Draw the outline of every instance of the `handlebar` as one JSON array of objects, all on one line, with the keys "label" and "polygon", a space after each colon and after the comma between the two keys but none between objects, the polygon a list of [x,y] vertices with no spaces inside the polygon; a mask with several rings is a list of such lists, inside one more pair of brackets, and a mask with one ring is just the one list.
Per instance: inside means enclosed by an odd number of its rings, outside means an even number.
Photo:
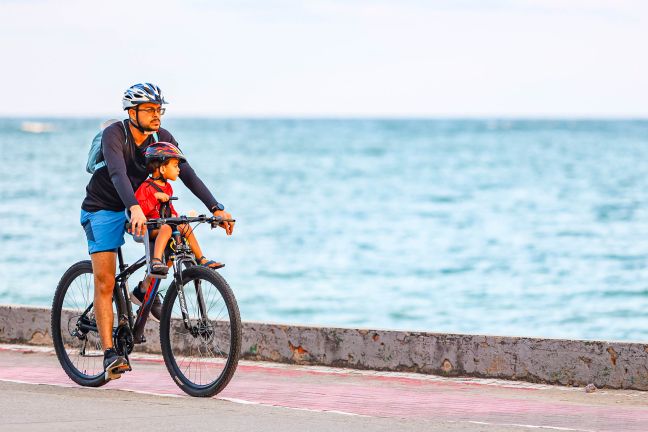
[{"label": "handlebar", "polygon": [[[197,223],[195,222],[204,223],[210,223],[211,228],[215,228],[223,222],[235,222],[235,219],[224,219],[220,217],[201,215],[194,217],[183,216],[164,218],[155,218],[147,220],[146,225],[152,228],[158,228],[162,225],[166,224],[174,226],[182,224]],[[131,223],[127,221],[126,226],[127,231],[131,229]],[[174,196],[170,199],[176,198]]]}]

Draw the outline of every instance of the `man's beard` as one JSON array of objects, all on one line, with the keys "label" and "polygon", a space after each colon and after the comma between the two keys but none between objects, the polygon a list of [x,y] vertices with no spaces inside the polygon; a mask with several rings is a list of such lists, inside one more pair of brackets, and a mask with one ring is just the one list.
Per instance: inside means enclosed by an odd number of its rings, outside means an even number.
[{"label": "man's beard", "polygon": [[160,126],[153,128],[150,125],[145,127],[143,125],[142,128],[143,129],[145,134],[150,135],[158,131]]}]

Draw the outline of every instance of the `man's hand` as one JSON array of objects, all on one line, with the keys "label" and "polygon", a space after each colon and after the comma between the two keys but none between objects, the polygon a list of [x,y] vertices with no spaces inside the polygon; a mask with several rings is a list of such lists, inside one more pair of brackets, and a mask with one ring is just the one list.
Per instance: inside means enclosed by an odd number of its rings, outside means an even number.
[{"label": "man's hand", "polygon": [[[222,222],[222,223],[218,225],[225,229],[227,235],[232,235],[232,234],[234,227],[234,222]],[[216,217],[219,217],[223,219],[232,219],[232,218],[231,214],[223,210],[218,210],[220,211],[216,211],[212,214]]]},{"label": "man's hand", "polygon": [[143,236],[145,232],[146,228],[146,222],[147,220],[140,206],[135,204],[134,206],[130,207],[131,217],[130,224],[131,222],[131,228],[130,233],[134,235]]},{"label": "man's hand", "polygon": [[161,192],[156,192],[154,195],[154,196],[158,201],[165,202],[169,201],[169,195],[165,193]]}]

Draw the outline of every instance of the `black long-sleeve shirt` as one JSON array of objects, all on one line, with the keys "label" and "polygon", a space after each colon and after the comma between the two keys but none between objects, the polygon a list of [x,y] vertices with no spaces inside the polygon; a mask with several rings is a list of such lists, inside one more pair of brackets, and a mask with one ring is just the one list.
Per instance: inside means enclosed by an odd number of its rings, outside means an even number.
[{"label": "black long-sleeve shirt", "polygon": [[[144,155],[145,149],[154,142],[153,136],[149,136],[140,146],[136,146],[128,125],[128,121],[114,123],[103,131],[101,147],[106,166],[95,171],[86,188],[86,196],[81,206],[83,210],[90,212],[102,210],[120,211],[137,204],[134,192],[148,176]],[[196,196],[210,209],[217,204],[217,201],[197,175],[188,162],[180,162],[180,178],[192,193]],[[158,140],[178,145],[171,133],[161,127],[158,131]]]}]

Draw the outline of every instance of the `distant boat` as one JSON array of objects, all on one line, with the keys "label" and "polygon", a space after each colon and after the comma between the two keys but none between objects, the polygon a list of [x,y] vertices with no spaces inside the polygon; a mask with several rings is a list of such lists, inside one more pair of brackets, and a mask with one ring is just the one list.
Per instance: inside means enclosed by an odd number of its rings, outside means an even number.
[{"label": "distant boat", "polygon": [[34,133],[42,133],[53,132],[55,129],[54,125],[50,123],[40,122],[31,122],[27,121],[21,123],[21,130],[25,132]]}]

